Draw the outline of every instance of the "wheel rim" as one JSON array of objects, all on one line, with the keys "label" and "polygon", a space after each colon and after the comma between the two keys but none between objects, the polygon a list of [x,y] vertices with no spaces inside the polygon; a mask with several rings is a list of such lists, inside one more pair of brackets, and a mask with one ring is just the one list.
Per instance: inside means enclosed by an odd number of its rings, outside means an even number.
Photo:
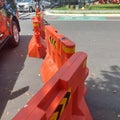
[{"label": "wheel rim", "polygon": [[29,11],[32,12],[34,10],[30,7]]},{"label": "wheel rim", "polygon": [[18,44],[19,40],[19,33],[18,29],[16,25],[13,25],[13,33],[14,39]]}]

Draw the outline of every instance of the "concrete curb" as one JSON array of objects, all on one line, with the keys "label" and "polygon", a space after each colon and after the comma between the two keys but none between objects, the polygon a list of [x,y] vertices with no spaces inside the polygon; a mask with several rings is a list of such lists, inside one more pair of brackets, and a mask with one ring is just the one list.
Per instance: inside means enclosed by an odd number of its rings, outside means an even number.
[{"label": "concrete curb", "polygon": [[70,10],[69,11],[57,10],[47,10],[43,12],[46,14],[44,15],[50,15],[57,16],[55,15],[60,16],[99,16],[114,17],[120,17],[120,11],[85,11],[87,10],[83,11],[73,10],[74,11]]}]

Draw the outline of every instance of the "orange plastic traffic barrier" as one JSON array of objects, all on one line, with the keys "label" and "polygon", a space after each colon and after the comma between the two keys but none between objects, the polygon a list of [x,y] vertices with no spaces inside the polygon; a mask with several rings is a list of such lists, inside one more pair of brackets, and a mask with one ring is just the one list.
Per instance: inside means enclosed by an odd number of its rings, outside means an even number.
[{"label": "orange plastic traffic barrier", "polygon": [[67,38],[63,35],[58,33],[56,29],[53,26],[49,25],[47,26],[45,26],[45,28],[46,32],[45,37],[47,44],[47,54],[42,64],[40,71],[41,76],[44,83],[50,79],[60,68],[75,52],[75,45],[71,40]]},{"label": "orange plastic traffic barrier", "polygon": [[34,57],[41,58],[45,57],[46,53],[46,45],[45,40],[41,37],[40,28],[40,21],[35,17],[32,18],[32,19],[34,30],[34,35],[33,35],[31,40],[30,41],[28,48],[28,54],[30,57]]},{"label": "orange plastic traffic barrier", "polygon": [[39,8],[38,7],[37,5],[35,9],[36,14],[40,12]]},{"label": "orange plastic traffic barrier", "polygon": [[78,52],[76,53],[70,57],[54,76],[47,82],[46,83],[30,101],[26,104],[24,108],[20,109],[22,110],[11,120],[92,120],[92,118],[85,100],[84,95],[84,82],[88,74],[88,69],[86,65],[87,57],[88,56],[84,53],[82,52]]},{"label": "orange plastic traffic barrier", "polygon": [[36,13],[36,17],[39,22],[40,29],[38,30],[40,30],[40,34],[43,39],[45,39],[45,25],[46,25],[44,21],[44,16],[43,11]]}]

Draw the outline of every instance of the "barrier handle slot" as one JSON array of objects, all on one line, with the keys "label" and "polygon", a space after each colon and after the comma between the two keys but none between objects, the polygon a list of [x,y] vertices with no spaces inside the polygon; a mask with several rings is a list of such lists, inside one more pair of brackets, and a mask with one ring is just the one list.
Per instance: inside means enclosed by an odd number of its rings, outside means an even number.
[{"label": "barrier handle slot", "polygon": [[52,114],[57,107],[63,98],[66,93],[67,89],[67,83],[63,80],[58,80],[58,81],[55,85],[51,85],[51,87],[48,92],[45,96],[43,100],[39,103],[38,107],[43,110],[47,112],[46,113],[50,114],[48,115],[47,116],[51,115],[51,112]]}]

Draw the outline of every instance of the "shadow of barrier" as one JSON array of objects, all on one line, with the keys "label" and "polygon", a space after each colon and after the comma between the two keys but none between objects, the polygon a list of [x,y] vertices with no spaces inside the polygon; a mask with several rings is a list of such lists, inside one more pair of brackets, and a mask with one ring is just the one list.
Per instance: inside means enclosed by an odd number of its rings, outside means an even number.
[{"label": "shadow of barrier", "polygon": [[78,52],[74,54],[65,62],[65,63],[54,75],[51,79],[44,84],[44,85],[37,93],[20,111],[12,120],[92,120],[92,118],[88,108],[85,100],[84,89],[84,82],[88,74],[88,69],[86,65],[87,55],[83,52]]}]

